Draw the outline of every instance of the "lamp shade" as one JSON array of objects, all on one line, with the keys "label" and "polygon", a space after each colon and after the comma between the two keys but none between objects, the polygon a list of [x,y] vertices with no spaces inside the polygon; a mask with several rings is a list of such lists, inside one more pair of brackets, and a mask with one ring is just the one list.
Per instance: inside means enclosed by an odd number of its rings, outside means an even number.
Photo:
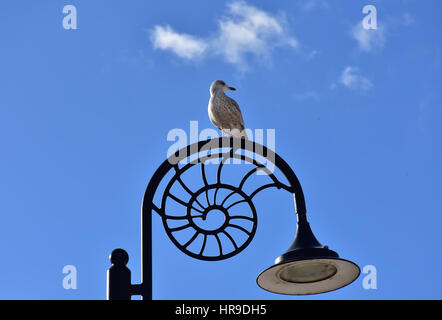
[{"label": "lamp shade", "polygon": [[257,284],[262,288],[268,291],[281,294],[298,295],[317,294],[332,291],[344,287],[357,279],[360,273],[360,268],[354,263],[345,259],[341,259],[337,253],[320,244],[314,235],[306,219],[305,218],[298,221],[298,227],[295,239],[289,249],[275,260],[275,265],[261,272],[257,279]]}]

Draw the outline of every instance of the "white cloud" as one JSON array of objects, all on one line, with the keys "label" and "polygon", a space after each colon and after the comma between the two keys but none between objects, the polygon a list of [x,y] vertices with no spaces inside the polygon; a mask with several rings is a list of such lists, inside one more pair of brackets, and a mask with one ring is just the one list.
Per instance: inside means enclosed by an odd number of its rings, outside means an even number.
[{"label": "white cloud", "polygon": [[241,69],[246,69],[249,56],[265,60],[270,58],[273,48],[284,46],[294,48],[299,46],[298,41],[293,37],[289,35],[285,24],[285,20],[283,15],[276,16],[259,9],[242,1],[234,1],[227,5],[227,14],[218,21],[218,29],[212,37],[206,39],[199,38],[186,34],[178,33],[174,31],[169,27],[156,26],[151,34],[154,48],[164,50],[169,50],[183,58],[192,59],[204,56],[220,56],[226,61],[235,65]]},{"label": "white cloud", "polygon": [[207,46],[205,42],[190,35],[184,34],[180,34],[176,32],[169,26],[161,27],[163,26],[155,26],[151,34],[151,38],[153,45],[155,49],[167,50],[171,51],[177,55],[182,58],[189,59],[194,59],[202,56],[207,50]]},{"label": "white cloud", "polygon": [[341,84],[348,88],[357,90],[361,90],[365,91],[368,90],[373,87],[373,85],[371,81],[365,77],[359,74],[359,70],[357,67],[347,66],[342,73],[339,80]]},{"label": "white cloud", "polygon": [[245,59],[248,54],[260,57],[268,57],[274,47],[284,45],[290,46],[294,48],[298,47],[298,43],[295,38],[288,36],[283,24],[283,19],[279,19],[242,1],[237,1],[228,5],[230,15],[219,21],[219,32],[217,37],[213,43],[214,47],[228,62],[245,66]]},{"label": "white cloud", "polygon": [[385,38],[385,30],[384,26],[377,26],[377,29],[365,29],[362,24],[362,21],[352,28],[351,33],[352,37],[358,42],[358,46],[360,50],[367,52],[371,52],[373,51],[382,49],[384,47],[386,39]]}]

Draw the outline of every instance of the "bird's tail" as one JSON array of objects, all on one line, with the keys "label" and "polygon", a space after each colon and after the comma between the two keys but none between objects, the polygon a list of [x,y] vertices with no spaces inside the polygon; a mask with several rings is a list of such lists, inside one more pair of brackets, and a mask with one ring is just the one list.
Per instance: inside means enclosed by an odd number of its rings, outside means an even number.
[{"label": "bird's tail", "polygon": [[241,130],[237,129],[233,129],[229,130],[226,130],[225,132],[230,135],[234,137],[244,139],[249,141],[248,136],[245,130],[246,129]]},{"label": "bird's tail", "polygon": [[245,140],[249,140],[248,137],[248,136],[245,130],[244,130],[240,132],[240,138],[244,138]]}]

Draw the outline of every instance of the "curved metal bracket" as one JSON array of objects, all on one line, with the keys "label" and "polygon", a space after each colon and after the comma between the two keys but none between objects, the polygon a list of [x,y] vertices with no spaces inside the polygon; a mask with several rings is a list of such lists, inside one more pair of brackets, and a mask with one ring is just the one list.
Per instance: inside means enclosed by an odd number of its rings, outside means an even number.
[{"label": "curved metal bracket", "polygon": [[[255,207],[252,200],[261,191],[271,187],[286,190],[293,194],[298,223],[306,221],[306,209],[304,195],[298,178],[286,162],[275,152],[260,144],[252,141],[230,137],[223,137],[191,144],[172,155],[159,166],[149,182],[144,195],[141,214],[142,224],[142,285],[130,285],[137,288],[136,292],[141,291],[144,299],[152,299],[152,215],[155,211],[162,219],[166,232],[173,243],[183,252],[193,258],[212,261],[226,259],[241,252],[252,241],[257,225],[257,216]],[[222,174],[227,162],[233,160],[250,164],[254,167],[246,173],[237,186],[223,182]],[[259,186],[249,193],[245,191],[244,186],[247,180],[257,171],[263,171],[271,179],[270,183]],[[182,177],[199,166],[200,185],[196,190],[187,185]],[[214,228],[206,228],[202,222],[214,211],[224,219]],[[219,247],[216,254],[205,254],[206,244],[209,238],[214,238]],[[170,174],[171,176],[161,196],[161,201],[156,205],[154,200],[160,185]],[[210,183],[206,168],[210,164],[217,164],[215,180]],[[280,171],[288,182],[282,183],[269,168],[269,164]],[[187,193],[188,199],[181,198],[172,191],[175,186],[181,187]],[[247,205],[248,210],[239,214],[231,212],[233,207],[241,204]],[[180,241],[175,233],[185,230],[191,234],[186,241]],[[170,202],[183,207],[182,212],[168,212],[168,206]],[[230,229],[237,229],[246,236],[239,240]],[[195,245],[199,238],[200,246]],[[230,249],[226,248],[228,242]],[[223,191],[225,196],[221,197]]]}]

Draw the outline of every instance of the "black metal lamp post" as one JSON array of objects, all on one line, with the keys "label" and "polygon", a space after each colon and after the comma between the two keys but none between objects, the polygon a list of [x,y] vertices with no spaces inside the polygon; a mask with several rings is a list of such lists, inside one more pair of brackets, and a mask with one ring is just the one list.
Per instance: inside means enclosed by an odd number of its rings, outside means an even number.
[{"label": "black metal lamp post", "polygon": [[[180,150],[161,164],[152,177],[145,192],[142,207],[142,284],[131,284],[130,270],[126,266],[130,256],[122,249],[115,249],[110,256],[112,267],[108,270],[107,293],[107,300],[119,299],[128,300],[133,295],[140,295],[147,300],[152,299],[152,216],[154,211],[160,215],[166,232],[171,240],[182,252],[196,259],[211,261],[227,259],[241,252],[252,240],[257,228],[257,214],[252,200],[260,191],[272,187],[285,190],[293,194],[298,221],[296,236],[288,251],[276,259],[275,265],[262,272],[257,279],[257,283],[261,288],[275,293],[296,295],[321,293],[338,289],[356,280],[360,273],[359,267],[353,262],[339,258],[337,253],[320,244],[313,234],[307,220],[304,196],[300,183],[294,172],[282,158],[271,150],[262,145],[252,141],[224,137],[196,143]],[[254,167],[244,175],[238,186],[224,183],[222,177],[223,169],[230,160],[249,163]],[[244,185],[249,178],[261,169],[271,181],[248,193],[244,189]],[[198,190],[193,190],[183,182],[183,177],[194,168],[200,168],[201,186]],[[268,167],[263,164],[264,161],[271,162],[282,174],[289,183],[282,183]],[[159,205],[154,204],[154,197],[162,180],[167,182]],[[216,182],[209,182],[206,166],[217,164]],[[214,227],[209,228],[202,223],[214,215],[220,218],[220,222]],[[209,239],[216,240],[218,254],[207,253]],[[172,190],[178,186],[187,193],[187,199],[179,198]],[[169,211],[170,201],[184,209],[180,212]],[[248,210],[241,209],[241,213],[232,213],[232,208],[242,203]],[[184,240],[176,234],[185,229],[191,236]],[[242,233],[247,237],[235,237],[233,230]],[[165,177],[172,174],[168,182]],[[233,199],[237,200],[231,204],[227,204]]]}]

